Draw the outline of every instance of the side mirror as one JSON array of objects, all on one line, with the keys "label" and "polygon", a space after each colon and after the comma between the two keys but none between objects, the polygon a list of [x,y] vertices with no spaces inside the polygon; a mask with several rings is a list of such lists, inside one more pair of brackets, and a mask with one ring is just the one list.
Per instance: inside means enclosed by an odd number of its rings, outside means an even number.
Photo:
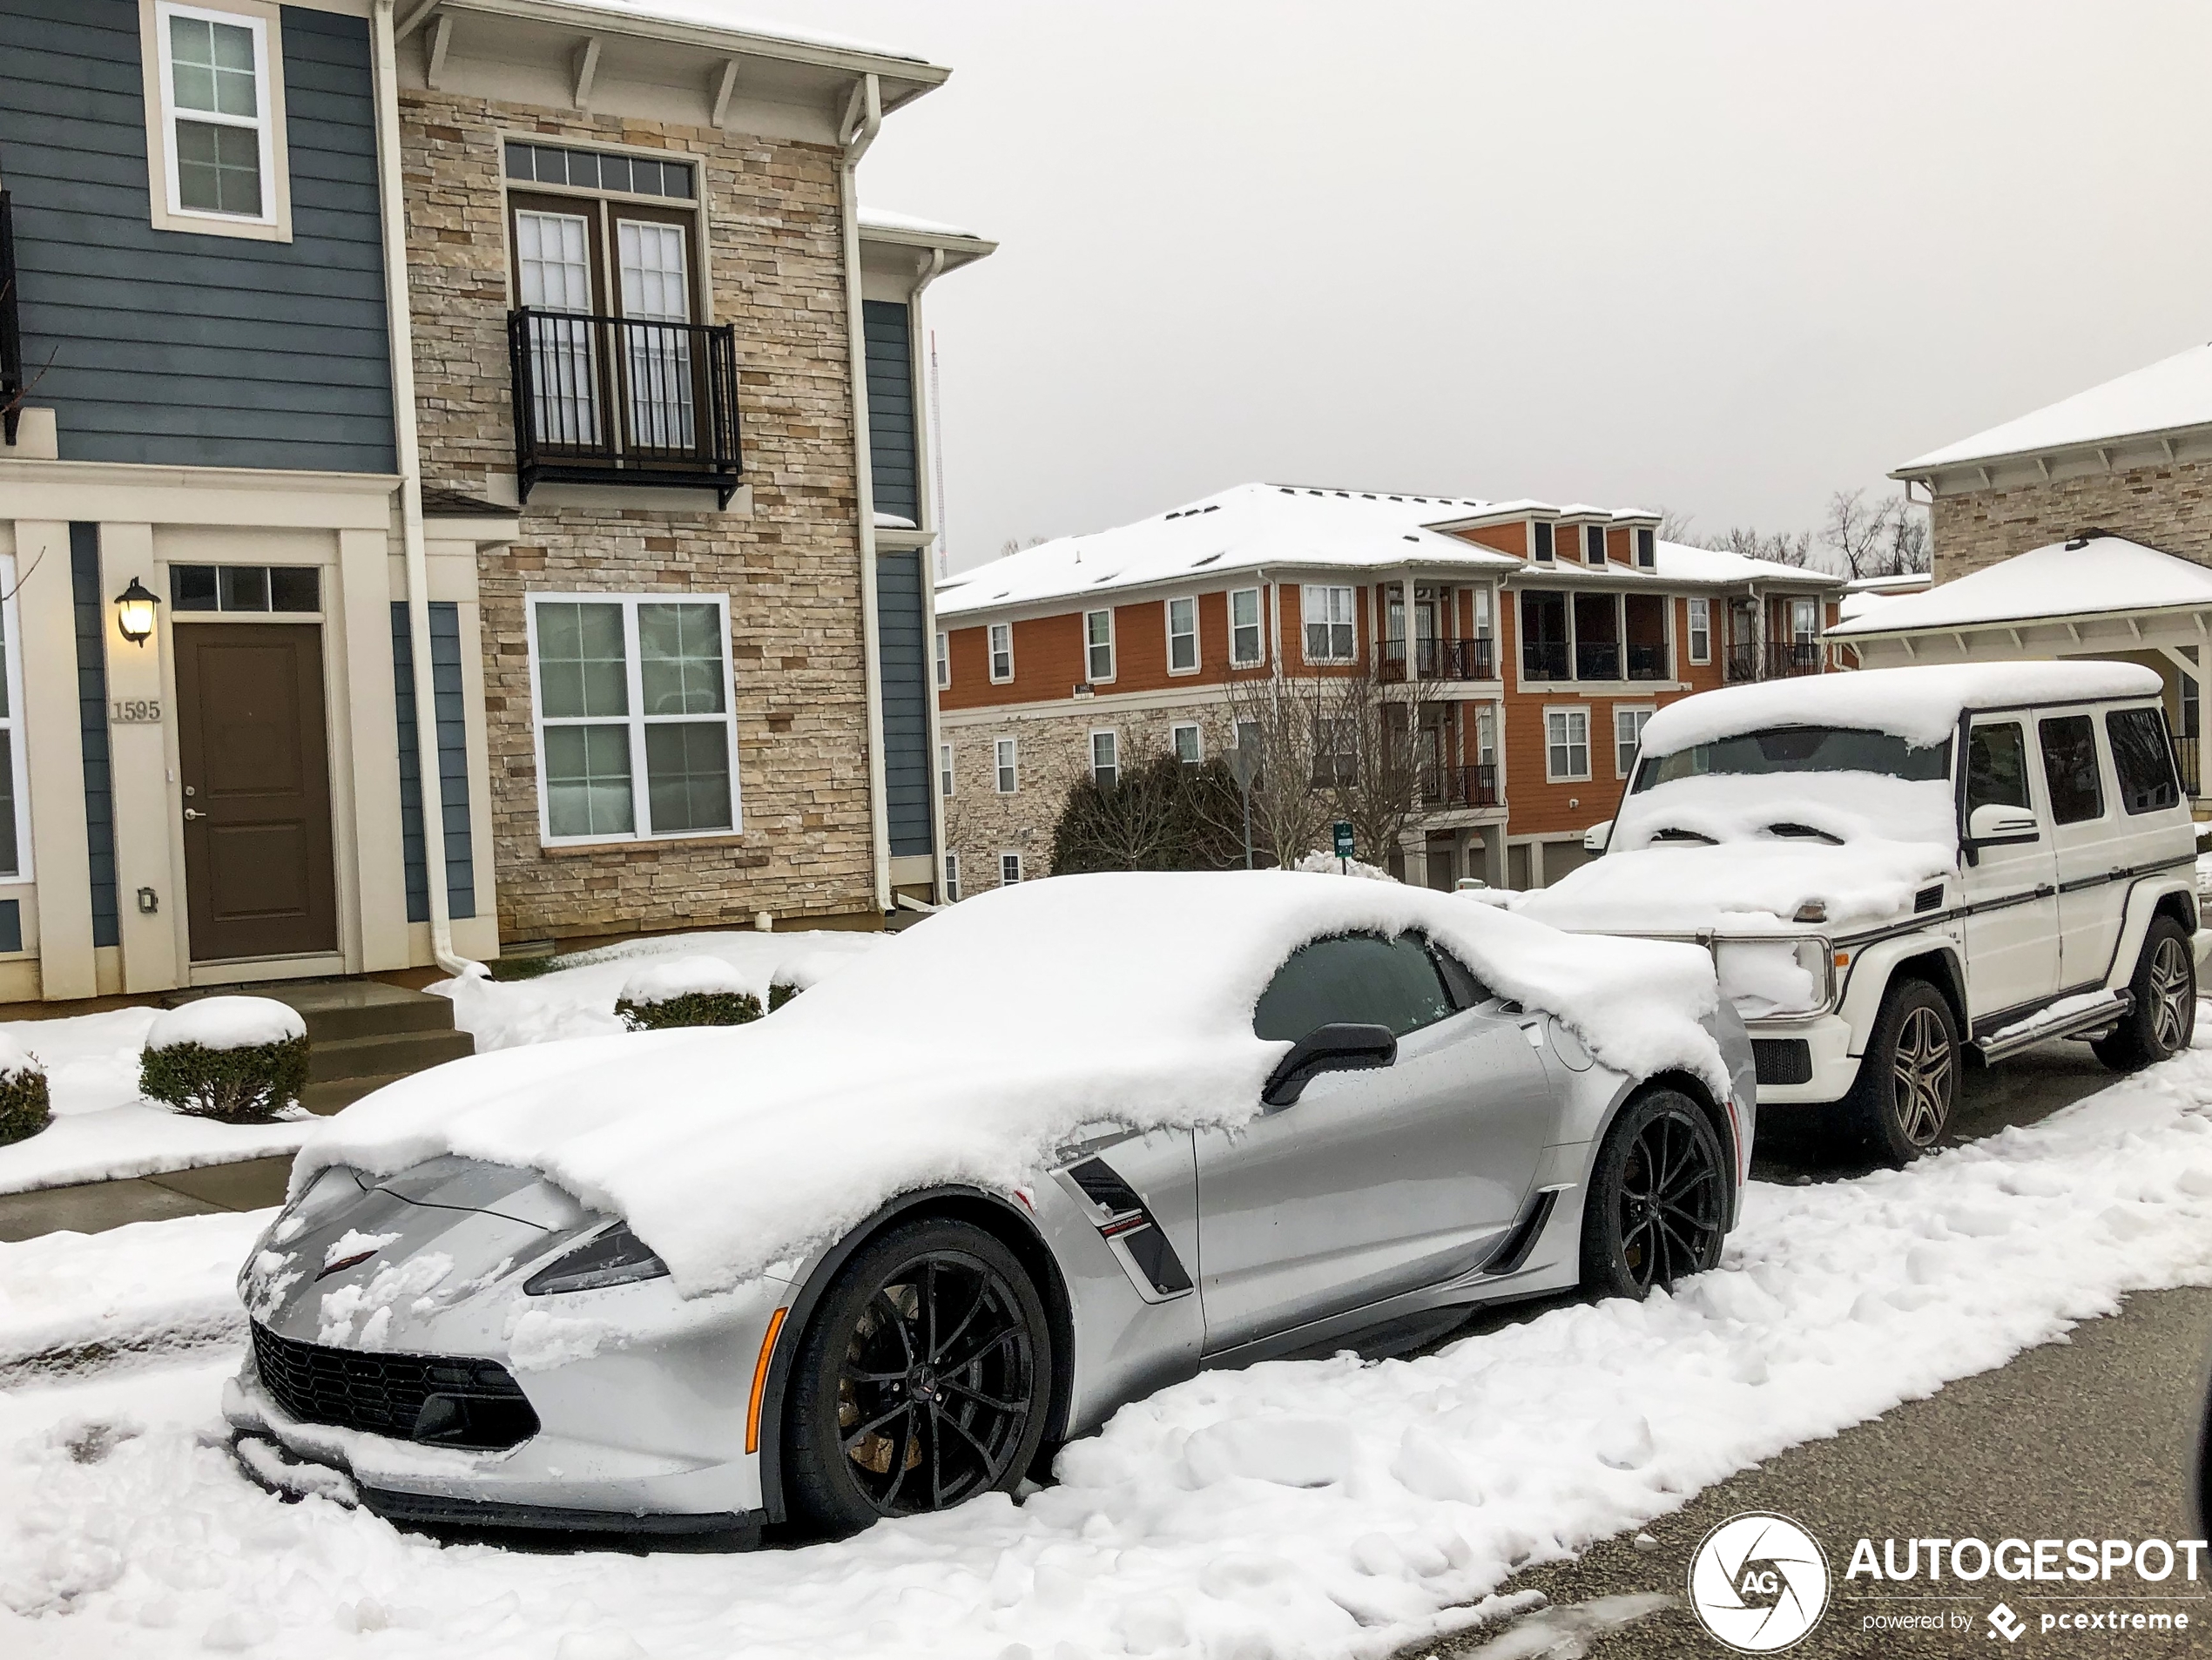
[{"label": "side mirror", "polygon": [[1968,822],[1968,840],[1976,843],[2005,841],[2015,839],[2030,839],[2040,833],[2039,820],[2028,808],[2006,804],[1988,803],[1973,809]]},{"label": "side mirror", "polygon": [[1263,1090],[1263,1102],[1271,1108],[1282,1108],[1297,1102],[1311,1078],[1329,1071],[1386,1068],[1394,1063],[1398,1042],[1387,1028],[1377,1024],[1332,1023],[1318,1028],[1294,1044],[1268,1080]]}]

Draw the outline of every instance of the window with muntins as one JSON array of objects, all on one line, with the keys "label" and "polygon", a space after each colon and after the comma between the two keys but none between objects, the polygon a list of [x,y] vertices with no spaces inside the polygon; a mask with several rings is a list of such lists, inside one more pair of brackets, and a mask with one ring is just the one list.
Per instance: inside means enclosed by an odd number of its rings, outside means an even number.
[{"label": "window with muntins", "polygon": [[1112,787],[1117,778],[1117,736],[1113,731],[1100,731],[1090,733],[1091,766],[1094,781],[1103,787]]},{"label": "window with muntins", "polygon": [[226,612],[317,613],[320,611],[319,569],[310,566],[170,565],[168,571],[172,609],[175,613]]},{"label": "window with muntins", "polygon": [[948,852],[944,856],[944,887],[947,903],[957,903],[961,897],[960,857],[959,854]]},{"label": "window with muntins", "polygon": [[738,806],[725,596],[660,597],[582,595],[532,597],[530,616],[543,834],[549,841],[666,838],[733,832]]},{"label": "window with muntins", "polygon": [[1166,604],[1169,671],[1172,673],[1194,672],[1199,666],[1197,604],[1195,597],[1170,599]]},{"label": "window with muntins", "polygon": [[995,754],[996,793],[1009,795],[1017,793],[1017,740],[1008,737],[995,741]]},{"label": "window with muntins", "polygon": [[194,230],[274,240],[289,240],[279,9],[273,5],[204,6],[156,0],[142,28],[154,60],[148,64],[150,162],[156,228]]},{"label": "window with muntins", "polygon": [[1231,644],[1231,666],[1255,666],[1263,661],[1263,636],[1261,620],[1261,590],[1256,588],[1232,590],[1229,597]]},{"label": "window with muntins", "polygon": [[1177,723],[1171,729],[1171,747],[1177,759],[1186,765],[1197,765],[1202,760],[1202,744],[1201,727],[1196,723]]},{"label": "window with muntins", "polygon": [[1693,665],[1705,665],[1710,661],[1710,600],[1706,598],[1692,598],[1688,601],[1689,658]]},{"label": "window with muntins", "polygon": [[1615,732],[1616,749],[1616,776],[1622,779],[1629,777],[1632,772],[1642,732],[1655,711],[1649,708],[1616,708],[1615,712]]},{"label": "window with muntins", "polygon": [[989,678],[994,684],[1004,684],[1014,678],[1014,658],[1010,624],[990,624],[988,631]]},{"label": "window with muntins", "polygon": [[1017,885],[1022,879],[1022,858],[1018,852],[1002,852],[999,856],[1001,886]]},{"label": "window with muntins", "polygon": [[1103,610],[1087,612],[1084,617],[1086,648],[1086,679],[1094,684],[1110,682],[1115,678],[1112,611]]},{"label": "window with muntins", "polygon": [[948,742],[939,746],[941,793],[943,798],[950,799],[954,795],[955,781],[953,746]]},{"label": "window with muntins", "polygon": [[940,690],[948,689],[951,685],[948,633],[940,630],[935,635],[935,684]]},{"label": "window with muntins", "polygon": [[1355,604],[1352,587],[1309,584],[1302,588],[1301,606],[1305,636],[1305,659],[1310,663],[1350,663],[1355,657]]},{"label": "window with muntins", "polygon": [[1547,766],[1548,779],[1556,781],[1584,780],[1589,779],[1588,712],[1582,709],[1555,709],[1546,711]]}]

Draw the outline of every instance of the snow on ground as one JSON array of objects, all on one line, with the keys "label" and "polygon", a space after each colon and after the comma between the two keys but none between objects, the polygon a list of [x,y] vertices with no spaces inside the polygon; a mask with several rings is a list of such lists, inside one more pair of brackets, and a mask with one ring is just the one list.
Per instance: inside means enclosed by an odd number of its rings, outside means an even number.
[{"label": "snow on ground", "polygon": [[19,1657],[246,1653],[395,1657],[1309,1657],[1373,1656],[1458,1623],[1515,1569],[1673,1511],[1699,1488],[1800,1441],[1832,1434],[2114,1310],[2127,1290],[2212,1282],[2212,1049],[2134,1076],[2054,1117],[1895,1171],[1813,1187],[1755,1185],[1720,1269],[1648,1304],[1570,1305],[1411,1361],[1338,1358],[1208,1373],[1130,1406],[1061,1456],[1054,1488],[874,1529],[853,1541],[750,1555],[530,1553],[430,1542],[315,1496],[286,1506],[250,1483],[221,1441],[220,1368],[199,1365],[0,1393],[0,1650]]},{"label": "snow on ground", "polygon": [[765,1007],[772,979],[809,986],[853,956],[864,954],[892,936],[878,932],[823,930],[784,934],[726,930],[661,935],[609,946],[563,958],[564,967],[529,980],[504,982],[474,978],[442,981],[428,989],[454,1000],[455,1024],[474,1035],[478,1053],[570,1037],[617,1034],[626,1029],[614,1012],[614,1003],[644,958],[708,956],[727,963],[738,972],[738,989],[752,991]]},{"label": "snow on ground", "polygon": [[140,1051],[161,1010],[147,1008],[0,1024],[0,1035],[35,1056],[47,1071],[52,1121],[43,1132],[0,1148],[0,1193],[192,1168],[294,1151],[313,1127],[303,1112],[267,1124],[230,1125],[189,1115],[141,1097],[138,1086]]},{"label": "snow on ground", "polygon": [[245,1327],[234,1282],[239,1266],[274,1215],[274,1208],[246,1213],[219,1213],[132,1225],[90,1236],[66,1232],[0,1246],[0,1380],[24,1373],[27,1363],[70,1370],[124,1353],[167,1350],[238,1337]]}]

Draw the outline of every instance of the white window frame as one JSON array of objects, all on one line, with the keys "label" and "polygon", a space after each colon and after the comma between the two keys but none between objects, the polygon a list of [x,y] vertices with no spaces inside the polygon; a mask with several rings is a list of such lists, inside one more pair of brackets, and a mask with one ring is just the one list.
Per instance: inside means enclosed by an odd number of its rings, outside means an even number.
[{"label": "white window frame", "polygon": [[954,746],[948,741],[939,744],[939,759],[941,799],[950,800],[955,795],[956,781]]},{"label": "white window frame", "polygon": [[[1355,588],[1344,584],[1314,584],[1301,585],[1299,621],[1302,660],[1311,665],[1347,665],[1358,661],[1358,604]],[[1330,654],[1318,656],[1312,651],[1312,631],[1317,625],[1329,631]],[[1334,651],[1336,630],[1344,629],[1349,649],[1340,656]],[[1343,596],[1345,615],[1341,618],[1333,614],[1337,607],[1336,596]],[[1320,606],[1321,621],[1316,622],[1316,596],[1323,597]]]},{"label": "white window frame", "polygon": [[[186,3],[185,0],[140,0],[141,51],[152,226],[159,230],[285,243],[293,241],[280,9],[262,0],[216,0],[210,4]],[[249,30],[254,41],[258,115],[253,121],[175,108],[168,19],[177,15]],[[175,122],[179,118],[256,129],[262,187],[262,213],[256,218],[185,208],[179,199]]]},{"label": "white window frame", "polygon": [[[1605,527],[1595,524],[1582,526],[1582,548],[1583,562],[1587,566],[1602,567],[1608,563]],[[1591,557],[1595,544],[1595,557]]]},{"label": "white window frame", "polygon": [[[1265,661],[1265,636],[1264,590],[1258,587],[1230,590],[1227,611],[1230,665],[1233,668],[1258,667]],[[1237,646],[1237,635],[1241,626],[1250,626],[1255,647],[1253,654],[1248,657],[1239,654]],[[1251,597],[1252,619],[1251,624],[1240,624],[1236,621],[1238,600],[1245,596]]]},{"label": "white window frame", "polygon": [[[1012,682],[1015,673],[1011,622],[988,624],[988,678],[992,685],[1003,685]],[[1003,671],[999,668],[1001,656],[1005,664]]]},{"label": "white window frame", "polygon": [[[1546,774],[1548,782],[1586,782],[1591,779],[1589,746],[1589,707],[1586,705],[1546,706],[1543,711]],[[1579,772],[1560,770],[1554,764],[1554,749],[1565,751],[1568,766],[1572,766],[1574,750],[1578,745],[1573,732],[1575,722],[1580,722],[1582,769]],[[1554,738],[1553,723],[1556,718],[1565,723],[1558,738]]]},{"label": "white window frame", "polygon": [[941,691],[951,687],[951,670],[948,631],[940,630],[934,634],[935,650],[934,678],[936,687]]},{"label": "white window frame", "polygon": [[1000,887],[1017,885],[1024,880],[1022,856],[1019,851],[1001,850],[998,855]]},{"label": "white window frame", "polygon": [[[1792,596],[1788,598],[1788,617],[1792,643],[1801,644],[1817,644],[1821,632],[1821,604],[1817,597]],[[1809,627],[1800,631],[1799,617],[1809,614],[1811,619]]]},{"label": "white window frame", "polygon": [[957,852],[948,852],[944,854],[943,874],[943,887],[946,903],[957,903],[961,897],[961,875],[960,855]]},{"label": "white window frame", "polygon": [[[1694,665],[1706,665],[1711,661],[1711,603],[1709,597],[1691,597],[1687,600],[1688,638],[1688,661]],[[1701,637],[1704,644],[1701,651],[1699,644]]]},{"label": "white window frame", "polygon": [[[1110,685],[1116,679],[1116,660],[1115,613],[1111,608],[1082,611],[1084,684],[1092,685]],[[1092,620],[1103,617],[1105,624],[1103,641],[1093,637]],[[1096,672],[1096,652],[1105,652],[1106,673]]]},{"label": "white window frame", "polygon": [[[1186,764],[1194,765],[1201,763],[1204,759],[1203,724],[1194,721],[1172,723],[1170,729],[1170,751]],[[1187,757],[1182,756],[1179,736],[1186,731],[1192,735],[1192,753]]]},{"label": "white window frame", "polygon": [[1019,790],[1018,766],[1018,740],[1012,737],[1001,737],[994,740],[994,780],[996,793],[1002,795],[1015,795]]},{"label": "white window frame", "polygon": [[[1163,602],[1167,672],[1171,676],[1187,676],[1199,673],[1202,661],[1199,621],[1199,604],[1196,596],[1172,597]],[[1176,625],[1177,606],[1188,606],[1188,630],[1178,631]],[[1187,641],[1190,660],[1186,665],[1178,666],[1176,660],[1178,644]]]},{"label": "white window frame", "polygon": [[1538,520],[1531,522],[1531,557],[1534,562],[1556,564],[1556,525],[1551,521]]},{"label": "white window frame", "polygon": [[[674,592],[532,592],[526,597],[525,615],[541,845],[564,846],[637,842],[676,842],[737,835],[744,831],[728,594],[678,591]],[[624,725],[628,729],[633,809],[631,831],[556,837],[550,829],[544,739],[548,721],[543,712],[537,617],[541,604],[614,604],[623,607],[627,712],[622,716],[562,717],[554,719],[554,725]],[[658,833],[643,827],[650,824],[650,777],[644,734],[650,725],[706,724],[712,716],[648,716],[643,709],[642,658],[638,647],[637,608],[654,604],[712,604],[718,611],[723,677],[723,725],[728,753],[732,822],[726,827]]]},{"label": "white window frame", "polygon": [[0,873],[0,886],[30,883],[35,878],[27,746],[25,739],[23,636],[17,596],[18,585],[16,558],[0,555],[0,584],[5,584],[0,597],[0,649],[4,649],[7,713],[0,718],[0,730],[8,732],[15,808],[15,826],[18,867],[14,873]]},{"label": "white window frame", "polygon": [[[1120,776],[1118,732],[1115,728],[1092,729],[1089,734],[1089,764],[1093,782],[1103,786],[1109,781],[1101,777],[1102,770],[1110,771],[1116,783]],[[1099,759],[1100,741],[1103,738],[1110,753],[1103,770]]]},{"label": "white window frame", "polygon": [[[1614,742],[1615,755],[1615,777],[1625,779],[1629,777],[1643,725],[1656,712],[1656,705],[1615,705],[1613,709]],[[1635,721],[1634,730],[1623,735],[1623,718]]]}]

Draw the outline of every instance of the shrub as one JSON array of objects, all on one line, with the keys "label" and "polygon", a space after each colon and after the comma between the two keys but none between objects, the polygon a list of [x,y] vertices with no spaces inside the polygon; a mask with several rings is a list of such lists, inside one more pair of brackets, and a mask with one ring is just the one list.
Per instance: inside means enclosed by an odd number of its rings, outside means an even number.
[{"label": "shrub", "polygon": [[781,1008],[798,995],[802,989],[800,986],[786,982],[778,982],[771,984],[767,1009],[772,1013]]},{"label": "shrub", "polygon": [[759,997],[744,988],[733,967],[716,957],[698,955],[650,962],[629,976],[615,1005],[615,1012],[631,1032],[682,1027],[738,1025],[760,1018],[763,1012]]},{"label": "shrub", "polygon": [[299,1098],[307,1082],[311,1050],[304,1022],[295,1010],[272,999],[225,995],[191,1002],[157,1017],[148,1034],[141,1058],[140,1093],[190,1114],[235,1124],[266,1122]]},{"label": "shrub", "polygon": [[47,1079],[36,1057],[0,1036],[0,1145],[23,1140],[46,1128],[51,1120]]},{"label": "shrub", "polygon": [[1219,870],[1242,865],[1241,798],[1225,764],[1218,759],[1194,766],[1170,754],[1158,755],[1125,768],[1111,786],[1084,777],[1069,788],[1054,831],[1051,866],[1053,874],[1122,870]]}]

